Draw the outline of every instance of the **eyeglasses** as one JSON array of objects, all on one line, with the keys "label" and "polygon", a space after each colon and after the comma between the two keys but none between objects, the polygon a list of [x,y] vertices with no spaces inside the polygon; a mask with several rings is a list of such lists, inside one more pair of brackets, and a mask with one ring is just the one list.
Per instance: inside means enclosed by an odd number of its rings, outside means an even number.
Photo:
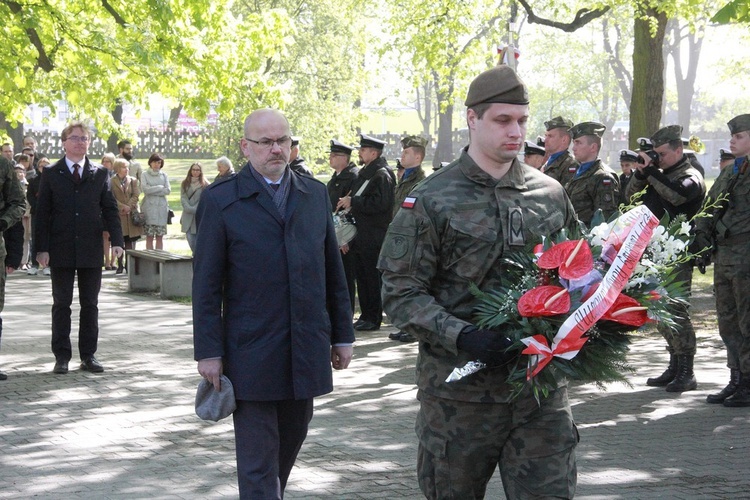
[{"label": "eyeglasses", "polygon": [[82,143],[86,143],[89,141],[89,137],[85,136],[68,136],[66,140],[67,141],[77,142]]},{"label": "eyeglasses", "polygon": [[281,148],[290,147],[292,142],[291,137],[285,136],[274,140],[272,139],[265,138],[258,140],[254,140],[249,138],[245,138],[245,140],[258,145],[262,149],[271,149],[275,143]]}]

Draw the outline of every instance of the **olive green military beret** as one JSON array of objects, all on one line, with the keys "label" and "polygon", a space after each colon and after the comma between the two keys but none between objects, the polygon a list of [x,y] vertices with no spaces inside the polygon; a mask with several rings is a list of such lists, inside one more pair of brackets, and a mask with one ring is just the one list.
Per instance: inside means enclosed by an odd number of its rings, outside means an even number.
[{"label": "olive green military beret", "polygon": [[660,129],[650,137],[654,148],[656,148],[673,141],[681,141],[681,136],[683,128],[679,125],[670,125]]},{"label": "olive green military beret", "polygon": [[402,148],[404,149],[412,147],[419,147],[426,148],[428,140],[426,138],[416,135],[406,135],[401,140]]},{"label": "olive green military beret", "polygon": [[524,155],[539,155],[543,156],[545,154],[545,150],[543,146],[538,145],[532,141],[526,140],[524,148]]},{"label": "olive green military beret", "polygon": [[525,85],[513,69],[506,65],[499,65],[480,74],[470,84],[465,103],[468,108],[483,103],[501,103],[525,105],[529,103],[528,93]]},{"label": "olive green military beret", "polygon": [[571,129],[574,124],[570,119],[563,118],[562,116],[559,116],[544,122],[545,127],[547,131],[557,128],[563,128],[567,130]]},{"label": "olive green military beret", "polygon": [[750,114],[743,114],[737,116],[730,120],[727,124],[729,128],[731,134],[735,134],[741,132],[750,130]]},{"label": "olive green military beret", "polygon": [[597,122],[582,122],[572,127],[570,131],[572,138],[575,139],[584,136],[595,136],[601,138],[606,130],[606,126],[604,124]]}]

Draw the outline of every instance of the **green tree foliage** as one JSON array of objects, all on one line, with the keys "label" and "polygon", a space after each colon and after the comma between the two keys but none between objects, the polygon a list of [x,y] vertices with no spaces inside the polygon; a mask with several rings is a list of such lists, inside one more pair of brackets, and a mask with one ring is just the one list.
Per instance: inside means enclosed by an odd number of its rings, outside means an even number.
[{"label": "green tree foliage", "polygon": [[414,88],[422,87],[427,81],[431,82],[437,99],[438,127],[438,145],[433,165],[452,159],[451,134],[453,127],[453,110],[455,103],[463,100],[468,83],[479,72],[497,63],[492,56],[494,47],[503,39],[504,29],[499,20],[509,18],[508,6],[504,2],[495,0],[470,0],[466,1],[450,0],[389,0],[386,26],[390,33],[392,44],[384,47],[383,54],[388,54],[391,50],[402,54],[405,66],[400,72],[402,78],[411,80]]},{"label": "green tree foliage", "polygon": [[282,58],[291,40],[289,36],[291,30],[287,16],[280,10],[245,16],[235,16],[229,9],[231,2],[227,0],[208,2],[201,0],[0,0],[0,15],[3,19],[0,40],[5,50],[0,58],[0,110],[10,122],[23,121],[26,106],[33,103],[54,109],[61,98],[67,100],[71,117],[91,119],[99,129],[110,130],[116,128],[110,111],[117,99],[145,108],[149,94],[159,93],[184,105],[185,109],[198,118],[205,117],[212,107],[222,113],[258,102],[279,100],[280,89],[259,76],[268,61]]},{"label": "green tree foliage", "polygon": [[735,22],[744,23],[750,23],[750,0],[732,0],[718,11],[712,18],[711,21],[722,24],[727,24]]}]

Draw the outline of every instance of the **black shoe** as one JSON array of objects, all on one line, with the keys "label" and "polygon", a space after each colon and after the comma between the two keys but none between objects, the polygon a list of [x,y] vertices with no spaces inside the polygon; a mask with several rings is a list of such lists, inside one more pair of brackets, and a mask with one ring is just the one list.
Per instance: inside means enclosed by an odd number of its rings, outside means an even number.
[{"label": "black shoe", "polygon": [[7,374],[1,371],[0,372],[0,381],[8,380],[6,379],[8,378]]},{"label": "black shoe", "polygon": [[651,378],[647,379],[647,385],[654,387],[664,387],[668,385],[677,375],[677,357],[675,354],[671,354],[669,364],[667,368],[659,377]]},{"label": "black shoe", "polygon": [[376,325],[375,323],[368,321],[363,321],[359,326],[355,326],[354,329],[358,331],[372,331],[379,330],[380,326],[381,325]]},{"label": "black shoe", "polygon": [[104,371],[103,366],[98,362],[94,356],[89,356],[91,357],[86,358],[81,361],[80,368],[81,370],[88,371],[92,373],[100,373]]},{"label": "black shoe", "polygon": [[398,339],[398,340],[402,342],[409,343],[417,341],[417,338],[411,334],[404,332],[403,331]]},{"label": "black shoe", "polygon": [[394,340],[399,340],[403,332],[399,331],[391,333],[388,336],[389,339]]},{"label": "black shoe", "polygon": [[356,328],[361,325],[364,321],[362,318],[358,318],[353,324],[353,327]]},{"label": "black shoe", "polygon": [[740,371],[737,369],[731,369],[730,374],[730,379],[729,384],[718,393],[708,395],[706,399],[707,403],[712,404],[722,404],[726,399],[734,394],[738,389],[740,378]]},{"label": "black shoe", "polygon": [[69,370],[68,365],[68,361],[61,360],[57,360],[55,364],[52,372],[55,374],[67,374]]},{"label": "black shoe", "polygon": [[121,266],[116,269],[115,274],[123,274],[124,270],[125,269]]}]

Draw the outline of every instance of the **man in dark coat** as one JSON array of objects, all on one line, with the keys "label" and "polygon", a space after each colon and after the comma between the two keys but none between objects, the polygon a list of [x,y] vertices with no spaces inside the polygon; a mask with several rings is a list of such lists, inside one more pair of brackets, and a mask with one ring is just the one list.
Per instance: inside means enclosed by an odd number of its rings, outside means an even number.
[{"label": "man in dark coat", "polygon": [[292,136],[292,145],[289,166],[295,172],[301,175],[305,175],[314,178],[314,174],[310,168],[307,165],[304,158],[300,154],[300,138],[298,137]]},{"label": "man in dark coat", "polygon": [[340,199],[337,205],[337,209],[351,210],[355,220],[358,232],[352,246],[355,263],[355,271],[361,315],[354,325],[355,330],[361,331],[378,330],[382,322],[381,275],[377,268],[378,257],[389,224],[391,220],[395,193],[395,178],[387,166],[386,160],[382,155],[385,142],[366,135],[361,135],[359,155],[360,161],[364,166],[360,171],[358,178],[353,185],[351,194]]},{"label": "man in dark coat", "polygon": [[[330,146],[329,163],[334,172],[327,186],[332,207],[336,206],[339,199],[350,194],[352,186],[358,176],[359,168],[351,160],[351,155],[354,147],[347,145],[336,140],[330,140]],[[349,242],[343,243],[339,242],[344,269],[353,313],[355,298],[355,275],[353,255],[349,251]],[[352,223],[352,218],[350,214],[341,216],[346,218],[347,222]]]},{"label": "man in dark coat", "polygon": [[61,136],[65,156],[56,163],[44,169],[38,195],[35,233],[37,260],[42,267],[50,266],[51,272],[53,301],[52,312],[52,350],[56,360],[53,372],[57,374],[67,374],[72,352],[70,340],[71,320],[71,305],[76,274],[78,278],[80,310],[78,345],[82,370],[100,374],[104,369],[94,356],[97,350],[98,336],[98,297],[100,289],[103,259],[102,232],[109,231],[113,252],[118,259],[122,254],[124,245],[117,204],[109,188],[109,173],[104,167],[92,163],[86,156],[91,135],[87,126],[80,122],[72,122],[62,131]]},{"label": "man in dark coat", "polygon": [[351,322],[351,309],[332,219],[332,210],[324,184],[293,172],[288,166],[291,143],[289,124],[283,114],[273,109],[260,109],[247,116],[241,148],[249,162],[236,176],[205,189],[196,212],[198,227],[195,253],[193,291],[194,347],[199,373],[220,391],[222,373],[231,380],[237,402],[234,421],[240,499],[280,499],[306,433],[313,410],[313,398],[332,391],[332,370],[346,368],[351,360],[354,337]]}]

